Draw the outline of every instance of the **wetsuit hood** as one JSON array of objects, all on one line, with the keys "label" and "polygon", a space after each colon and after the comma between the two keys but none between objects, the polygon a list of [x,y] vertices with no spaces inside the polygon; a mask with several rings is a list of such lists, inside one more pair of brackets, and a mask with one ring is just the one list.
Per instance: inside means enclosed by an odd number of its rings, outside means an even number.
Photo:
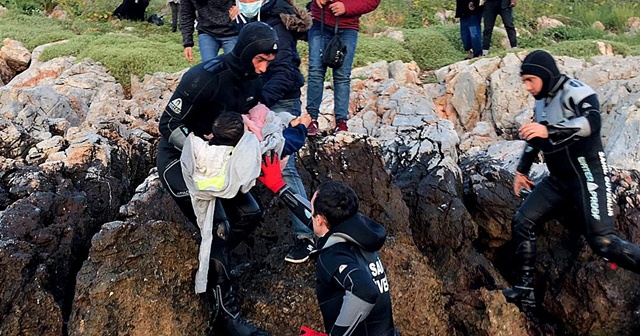
[{"label": "wetsuit hood", "polygon": [[254,78],[258,76],[255,71],[252,61],[254,57],[260,54],[275,54],[278,50],[278,39],[275,30],[265,23],[261,22],[252,22],[243,27],[238,36],[237,42],[232,52],[225,58],[233,72],[242,78]]},{"label": "wetsuit hood", "polygon": [[343,222],[335,226],[323,237],[318,242],[318,252],[335,244],[343,242],[349,242],[357,245],[366,251],[373,252],[380,250],[386,239],[387,232],[383,226],[367,217],[361,214],[356,214]]},{"label": "wetsuit hood", "polygon": [[536,100],[543,99],[549,96],[552,89],[555,88],[561,77],[560,72],[553,57],[547,52],[542,50],[536,50],[527,55],[523,61],[521,68],[520,75],[533,75],[541,78],[543,83],[542,88],[538,94],[533,96]]}]

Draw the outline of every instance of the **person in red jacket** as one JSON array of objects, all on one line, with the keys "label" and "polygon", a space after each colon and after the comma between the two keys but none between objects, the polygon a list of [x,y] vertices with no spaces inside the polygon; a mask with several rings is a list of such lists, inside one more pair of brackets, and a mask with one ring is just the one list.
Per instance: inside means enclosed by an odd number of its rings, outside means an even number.
[{"label": "person in red jacket", "polygon": [[[313,120],[308,130],[308,136],[315,136],[318,131],[317,119],[319,114],[319,108],[322,101],[326,68],[322,61],[321,54],[324,48],[335,34],[340,36],[346,47],[346,55],[343,65],[333,70],[334,108],[336,126],[334,131],[348,131],[347,123],[350,93],[350,79],[360,25],[360,16],[376,9],[381,0],[314,0],[311,4],[311,11],[313,19],[313,25],[308,32],[309,54],[309,63],[307,97],[307,110]],[[324,24],[321,22],[324,15]],[[335,29],[337,25],[337,33]]]}]

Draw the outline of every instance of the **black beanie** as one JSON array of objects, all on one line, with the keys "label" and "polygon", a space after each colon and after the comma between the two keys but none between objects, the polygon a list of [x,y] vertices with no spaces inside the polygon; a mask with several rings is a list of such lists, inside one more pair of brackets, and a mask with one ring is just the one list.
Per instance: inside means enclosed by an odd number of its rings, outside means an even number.
[{"label": "black beanie", "polygon": [[252,59],[259,54],[275,54],[278,50],[278,39],[275,30],[267,24],[262,22],[257,21],[248,24],[243,27],[240,32],[235,46],[232,53],[240,62],[243,70],[247,76],[251,76],[255,75],[255,69],[252,63]]},{"label": "black beanie", "polygon": [[560,78],[560,72],[553,57],[548,52],[541,50],[536,50],[527,55],[523,61],[521,68],[520,75],[534,75],[542,79],[543,85],[541,91],[533,97],[536,99],[542,99],[547,97],[550,91]]}]

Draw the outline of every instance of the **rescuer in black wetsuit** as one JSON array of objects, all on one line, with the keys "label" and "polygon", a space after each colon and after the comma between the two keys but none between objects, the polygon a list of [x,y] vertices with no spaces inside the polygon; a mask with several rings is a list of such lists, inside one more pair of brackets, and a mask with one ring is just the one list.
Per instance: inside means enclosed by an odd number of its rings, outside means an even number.
[{"label": "rescuer in black wetsuit", "polygon": [[[210,134],[214,120],[223,112],[232,111],[246,113],[260,101],[262,85],[258,76],[265,71],[268,65],[275,57],[278,42],[276,32],[265,23],[255,22],[245,26],[238,36],[238,40],[232,52],[223,54],[212,60],[195,66],[184,74],[159,121],[159,128],[162,136],[159,144],[157,162],[158,172],[162,182],[187,218],[197,226],[197,220],[191,202],[190,196],[182,174],[180,162],[181,150],[188,134],[192,133],[205,139],[211,139]],[[213,303],[218,315],[218,326],[225,335],[268,335],[268,333],[251,325],[239,316],[239,307],[229,276],[228,262],[230,250],[254,230],[261,220],[262,212],[255,200],[250,194],[239,193],[233,198],[216,200],[209,272],[207,290],[215,299]]]},{"label": "rescuer in black wetsuit", "polygon": [[386,240],[386,231],[384,227],[358,212],[358,199],[354,191],[344,183],[331,181],[322,183],[314,194],[311,203],[295,193],[283,182],[279,159],[265,155],[262,167],[262,176],[258,178],[265,186],[278,195],[297,217],[304,223],[311,226],[319,238],[316,251],[312,252],[312,258],[317,259],[317,284],[316,291],[326,331],[329,336],[367,335],[372,336],[399,336],[393,321],[390,289],[385,268],[381,260],[379,251]]},{"label": "rescuer in black wetsuit", "polygon": [[[539,50],[531,53],[524,59],[521,68],[521,77],[527,91],[535,97],[534,122],[524,125],[519,129],[520,135],[527,143],[517,168],[514,180],[514,193],[519,196],[524,188],[530,193],[514,216],[512,223],[512,240],[515,246],[517,280],[514,287],[502,291],[508,300],[521,303],[525,306],[535,306],[533,286],[533,274],[536,251],[536,227],[546,221],[551,212],[562,207],[573,206],[578,210],[576,219],[583,227],[587,241],[594,252],[610,261],[640,274],[640,248],[619,238],[614,232],[613,203],[610,182],[610,173],[607,165],[600,134],[601,122],[598,99],[593,89],[583,83],[560,73],[552,56],[547,52]],[[550,174],[532,189],[533,183],[527,176],[534,159],[542,152]]]}]

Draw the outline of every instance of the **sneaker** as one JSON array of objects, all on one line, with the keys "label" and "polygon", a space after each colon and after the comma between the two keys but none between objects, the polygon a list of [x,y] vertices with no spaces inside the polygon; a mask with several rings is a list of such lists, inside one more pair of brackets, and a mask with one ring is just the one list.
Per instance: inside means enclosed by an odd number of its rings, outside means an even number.
[{"label": "sneaker", "polygon": [[310,239],[305,238],[301,239],[296,239],[295,245],[285,257],[285,261],[293,263],[303,263],[309,259],[309,255],[315,248],[314,243]]},{"label": "sneaker", "polygon": [[312,137],[317,135],[319,131],[318,123],[317,120],[312,120],[307,129],[307,135],[308,137]]},{"label": "sneaker", "polygon": [[342,131],[348,131],[348,128],[346,120],[337,120],[336,123],[335,131],[336,133]]}]

